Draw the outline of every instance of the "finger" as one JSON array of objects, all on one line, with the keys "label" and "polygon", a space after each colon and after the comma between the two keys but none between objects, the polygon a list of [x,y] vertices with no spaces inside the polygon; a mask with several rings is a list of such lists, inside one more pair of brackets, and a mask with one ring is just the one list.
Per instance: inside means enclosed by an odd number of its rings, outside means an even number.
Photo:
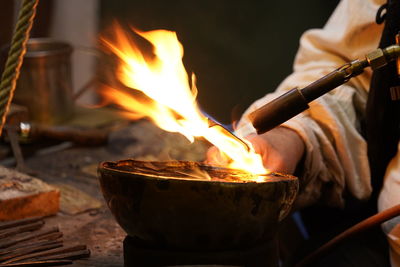
[{"label": "finger", "polygon": [[213,162],[215,157],[216,157],[215,155],[218,151],[218,149],[214,146],[213,146],[209,148],[206,154],[206,163],[211,163]]},{"label": "finger", "polygon": [[255,153],[259,154],[263,156],[265,154],[266,146],[269,144],[266,144],[264,140],[259,136],[255,134],[252,134],[244,138],[247,140],[251,143],[254,149]]},{"label": "finger", "polygon": [[224,166],[228,164],[229,161],[228,160],[220,151],[217,147],[213,146],[207,152],[207,158],[205,162],[208,164],[216,165],[220,165]]},{"label": "finger", "polygon": [[285,170],[286,170],[286,168],[283,163],[283,160],[280,154],[278,153],[270,146],[269,141],[262,137],[263,136],[252,134],[245,138],[251,142],[256,153],[261,155],[263,162],[264,167],[271,171],[276,172],[281,172]]}]

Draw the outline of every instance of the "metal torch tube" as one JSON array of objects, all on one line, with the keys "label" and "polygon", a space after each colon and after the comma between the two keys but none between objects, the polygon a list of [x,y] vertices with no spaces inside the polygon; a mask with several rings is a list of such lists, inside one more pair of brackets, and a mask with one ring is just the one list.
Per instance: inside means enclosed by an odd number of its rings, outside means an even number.
[{"label": "metal torch tube", "polygon": [[308,103],[346,82],[352,77],[356,76],[362,73],[365,67],[369,66],[368,60],[356,60],[346,64],[300,90],[296,88],[293,89],[248,115],[248,117],[252,123],[258,134],[264,133],[274,128],[307,109],[309,108]]},{"label": "metal torch tube", "polygon": [[300,90],[296,88],[291,90],[257,110],[253,112],[248,116],[258,134],[264,133],[272,129],[300,113],[308,108],[308,103],[337,87],[345,83],[351,78],[361,74],[365,68],[369,66],[374,70],[378,69],[384,66],[389,62],[397,59],[397,63],[399,67],[398,72],[400,76],[400,46],[397,44],[381,49],[377,49],[367,54],[364,60],[355,60],[344,65]]},{"label": "metal torch tube", "polygon": [[270,130],[300,113],[309,108],[308,102],[302,94],[300,90],[295,88],[275,99],[253,112],[248,115],[249,120],[251,121],[258,134],[264,133]]},{"label": "metal torch tube", "polygon": [[362,73],[364,68],[368,66],[368,60],[357,60],[350,63],[344,65],[332,72],[328,74],[320,79],[301,89],[301,92],[307,101],[310,102],[330,91],[335,88],[347,82],[349,79]]}]

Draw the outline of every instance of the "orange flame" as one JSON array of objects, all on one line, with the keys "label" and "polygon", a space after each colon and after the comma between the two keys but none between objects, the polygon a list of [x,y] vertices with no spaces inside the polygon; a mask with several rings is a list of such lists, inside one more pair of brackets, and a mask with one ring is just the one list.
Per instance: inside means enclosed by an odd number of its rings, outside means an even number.
[{"label": "orange flame", "polygon": [[183,48],[178,40],[175,32],[164,30],[157,30],[145,32],[135,30],[135,32],[153,45],[153,51],[155,58],[150,60],[145,58],[138,47],[129,38],[120,27],[115,26],[115,42],[102,38],[104,43],[119,59],[118,79],[127,87],[143,92],[150,100],[143,102],[128,94],[113,88],[109,88],[103,92],[108,98],[128,111],[133,119],[144,117],[151,119],[157,126],[166,131],[180,133],[193,143],[195,137],[203,137],[218,148],[231,159],[228,167],[243,170],[255,174],[265,174],[269,172],[263,166],[261,155],[255,153],[250,142],[246,141],[250,148],[248,152],[244,145],[219,127],[209,127],[208,118],[203,115],[196,102],[197,90],[195,83],[195,75],[192,73],[191,82],[182,62]]}]

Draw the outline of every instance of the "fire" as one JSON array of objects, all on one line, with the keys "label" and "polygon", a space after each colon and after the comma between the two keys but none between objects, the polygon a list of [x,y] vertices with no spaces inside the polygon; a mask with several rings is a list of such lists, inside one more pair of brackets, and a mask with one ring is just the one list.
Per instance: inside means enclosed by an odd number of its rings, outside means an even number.
[{"label": "fire", "polygon": [[115,40],[102,39],[104,45],[119,57],[118,78],[126,87],[140,91],[148,97],[148,101],[139,100],[133,96],[116,89],[110,88],[102,92],[110,100],[124,108],[133,119],[145,117],[151,119],[157,126],[166,131],[180,133],[193,143],[195,137],[203,137],[218,148],[223,154],[231,159],[228,167],[247,171],[253,174],[267,174],[268,172],[263,165],[261,156],[255,152],[250,142],[246,141],[250,149],[246,148],[240,141],[234,138],[221,127],[210,127],[208,118],[201,112],[196,101],[197,92],[195,75],[193,73],[190,80],[182,62],[183,48],[179,41],[175,32],[164,30],[157,30],[145,32],[134,30],[137,34],[152,44],[155,57],[150,59],[145,57],[136,44],[132,42],[120,27],[115,26]]}]

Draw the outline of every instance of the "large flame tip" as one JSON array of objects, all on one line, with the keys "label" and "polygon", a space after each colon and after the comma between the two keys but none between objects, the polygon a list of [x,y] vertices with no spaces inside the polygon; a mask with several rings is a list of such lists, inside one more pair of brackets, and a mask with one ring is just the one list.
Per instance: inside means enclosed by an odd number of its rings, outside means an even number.
[{"label": "large flame tip", "polygon": [[102,37],[102,40],[110,50],[120,58],[118,75],[118,79],[127,87],[140,91],[149,98],[149,102],[144,102],[127,93],[120,93],[115,90],[109,90],[108,97],[129,112],[136,118],[147,117],[165,131],[181,133],[192,143],[196,137],[203,137],[222,151],[229,159],[227,165],[232,168],[244,170],[256,174],[268,172],[263,165],[261,156],[255,153],[254,149],[246,150],[245,146],[228,132],[217,127],[209,127],[207,118],[200,110],[196,101],[198,90],[196,86],[196,77],[193,72],[189,77],[182,62],[183,52],[183,47],[179,41],[176,32],[162,29],[163,30],[142,31],[130,26],[130,30],[146,40],[153,46],[154,60],[146,60],[142,52],[133,41],[134,39],[129,36],[129,31],[125,31],[118,22],[113,24],[115,40],[114,42]]}]

